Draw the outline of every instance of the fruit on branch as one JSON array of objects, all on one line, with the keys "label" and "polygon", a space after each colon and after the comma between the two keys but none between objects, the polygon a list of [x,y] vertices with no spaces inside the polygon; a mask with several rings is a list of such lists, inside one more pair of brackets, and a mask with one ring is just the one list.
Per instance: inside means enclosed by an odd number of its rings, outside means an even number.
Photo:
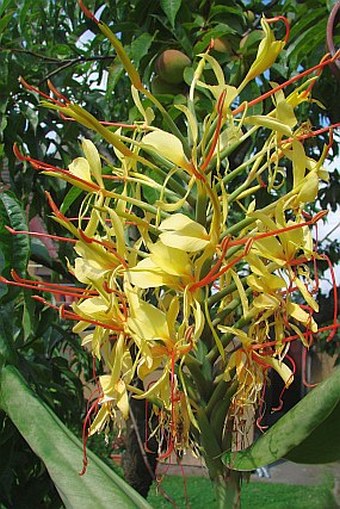
[{"label": "fruit on branch", "polygon": [[152,80],[151,83],[151,89],[152,93],[156,95],[159,94],[170,94],[175,95],[180,93],[183,91],[181,86],[173,84],[172,84],[161,79],[159,76],[155,75]]},{"label": "fruit on branch", "polygon": [[225,37],[218,37],[214,39],[214,45],[213,49],[217,52],[219,53],[230,54],[232,53],[232,46],[230,41],[228,37],[224,36]]},{"label": "fruit on branch", "polygon": [[255,19],[255,15],[253,11],[249,10],[247,10],[245,14],[247,19],[250,24],[254,23]]},{"label": "fruit on branch", "polygon": [[189,57],[182,52],[178,50],[173,49],[169,49],[164,51],[156,60],[155,69],[160,78],[164,81],[171,84],[180,84],[183,80],[183,76],[184,70],[187,66],[191,65],[191,61]]}]

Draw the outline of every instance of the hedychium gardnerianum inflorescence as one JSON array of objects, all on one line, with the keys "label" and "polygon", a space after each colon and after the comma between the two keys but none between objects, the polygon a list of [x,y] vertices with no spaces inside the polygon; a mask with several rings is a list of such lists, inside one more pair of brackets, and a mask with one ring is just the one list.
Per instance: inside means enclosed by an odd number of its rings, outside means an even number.
[{"label": "hedychium gardnerianum inflorescence", "polygon": [[[180,129],[160,102],[143,83],[120,42],[107,26],[96,19],[85,9],[114,47],[131,81],[131,95],[141,118],[132,125],[118,122],[102,122],[61,94],[50,84],[52,96],[44,94],[43,105],[55,111],[66,121],[75,121],[102,139],[112,152],[112,161],[102,157],[90,138],[81,141],[82,153],[65,170],[33,159],[15,147],[16,156],[48,176],[62,179],[83,192],[78,218],[70,218],[47,196],[55,219],[70,235],[55,240],[74,243],[75,259],[68,266],[77,283],[74,287],[21,279],[17,274],[4,282],[51,294],[63,293],[75,300],[71,306],[58,306],[42,297],[36,297],[44,303],[58,308],[62,317],[75,321],[74,330],[82,336],[84,345],[105,367],[98,379],[99,388],[86,420],[89,434],[108,430],[113,420],[117,423],[129,416],[129,395],[149,401],[150,410],[158,416],[158,428],[149,432],[158,435],[162,458],[195,444],[205,458],[212,476],[219,475],[221,464],[218,459],[222,451],[235,447],[234,434],[244,435],[244,416],[260,405],[269,370],[276,370],[287,389],[295,376],[288,349],[292,341],[300,341],[309,349],[319,330],[329,330],[331,339],[338,327],[335,312],[332,326],[319,329],[312,315],[317,311],[317,262],[325,256],[318,253],[311,231],[326,212],[310,213],[307,205],[316,201],[320,182],[328,179],[323,165],[332,143],[332,132],[336,125],[314,131],[299,122],[299,105],[310,100],[317,74],[339,56],[326,56],[320,63],[247,103],[239,103],[240,92],[272,66],[288,39],[288,24],[283,17],[260,21],[264,35],[254,62],[238,87],[227,85],[222,69],[209,50],[198,56],[186,104],[178,105],[186,131]],[[237,167],[229,168],[229,158],[248,140],[253,140],[260,132],[263,140]],[[306,154],[304,141],[329,131],[330,140],[318,158]],[[196,110],[197,92],[209,96],[213,108],[204,115]],[[276,40],[269,25],[284,20],[287,34],[284,40]],[[252,107],[269,98],[273,103],[267,114],[252,114]],[[214,72],[215,84],[205,82],[204,71],[207,66]],[[267,204],[262,208],[257,197],[260,192],[267,192]],[[136,376],[144,383],[144,389],[137,388],[134,383]],[[24,86],[36,92],[41,92],[23,81]],[[155,198],[147,199],[150,188]]]}]

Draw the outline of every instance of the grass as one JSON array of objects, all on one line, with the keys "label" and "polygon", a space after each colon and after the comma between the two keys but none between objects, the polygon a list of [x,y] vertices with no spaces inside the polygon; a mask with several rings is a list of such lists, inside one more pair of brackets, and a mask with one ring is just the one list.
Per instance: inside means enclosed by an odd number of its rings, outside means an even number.
[{"label": "grass", "polygon": [[[329,479],[322,484],[314,486],[306,486],[253,482],[243,485],[241,499],[242,509],[334,509],[337,507],[331,492],[333,482]],[[177,509],[207,509],[217,509],[217,505],[210,481],[208,479],[200,477],[186,477],[187,493],[188,499],[191,503],[186,503],[184,485],[184,481],[182,477],[172,476],[167,476],[161,484],[161,491],[164,490],[176,503]],[[167,501],[161,493],[156,493],[156,489],[154,486],[149,495],[148,500],[153,507],[159,509],[173,508],[175,506]]]}]

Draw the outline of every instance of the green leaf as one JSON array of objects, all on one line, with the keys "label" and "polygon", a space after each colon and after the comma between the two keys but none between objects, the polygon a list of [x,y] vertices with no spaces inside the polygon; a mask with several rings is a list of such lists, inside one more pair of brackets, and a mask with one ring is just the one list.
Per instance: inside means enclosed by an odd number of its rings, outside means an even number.
[{"label": "green leaf", "polygon": [[2,16],[5,11],[13,4],[14,6],[14,0],[4,0],[2,4],[0,6],[0,16]]},{"label": "green leaf", "polygon": [[132,41],[129,53],[134,63],[137,68],[141,60],[148,52],[156,34],[153,35],[153,36],[148,33],[144,33]]},{"label": "green leaf", "polygon": [[175,26],[175,19],[179,9],[181,5],[181,0],[160,0],[160,2],[162,9],[168,18],[173,29]]},{"label": "green leaf", "polygon": [[0,35],[4,32],[9,22],[13,17],[13,13],[12,12],[7,14],[0,19]]},{"label": "green leaf", "polygon": [[127,509],[131,508],[152,509],[148,503],[93,453],[88,453],[89,460],[88,471],[81,477],[79,473],[82,463],[82,444],[57,417],[48,406],[34,394],[16,368],[12,366],[7,366],[2,369],[0,377],[0,405],[10,418],[33,450],[43,461],[62,499],[66,509],[100,509]]},{"label": "green leaf", "polygon": [[328,463],[340,460],[340,402],[338,404],[329,416],[300,444],[289,452],[284,458],[297,463],[314,464]]},{"label": "green leaf", "polygon": [[0,228],[1,250],[5,258],[4,270],[5,274],[10,268],[14,268],[18,272],[23,275],[26,271],[26,267],[29,259],[30,249],[30,243],[27,235],[14,235],[8,232],[5,227],[6,225],[16,230],[27,230],[28,228],[25,214],[19,201],[12,192],[0,193]]},{"label": "green leaf", "polygon": [[[339,417],[340,395],[340,368],[336,368],[329,378],[321,383],[289,411],[250,447],[242,451],[231,453],[226,453],[223,458],[223,462],[231,469],[243,471],[249,471],[261,466],[270,464],[281,458],[285,457],[294,461],[304,462],[310,458],[308,462],[312,462],[333,461],[340,458],[340,434]],[[306,452],[306,447],[315,448],[315,454]],[[326,433],[332,434],[327,439],[322,436]],[[317,451],[321,451],[319,459],[317,457]],[[328,449],[323,451],[323,444]]]},{"label": "green leaf", "polygon": [[64,214],[66,213],[77,198],[81,195],[82,191],[80,188],[72,187],[71,187],[67,193],[60,208],[60,211]]}]

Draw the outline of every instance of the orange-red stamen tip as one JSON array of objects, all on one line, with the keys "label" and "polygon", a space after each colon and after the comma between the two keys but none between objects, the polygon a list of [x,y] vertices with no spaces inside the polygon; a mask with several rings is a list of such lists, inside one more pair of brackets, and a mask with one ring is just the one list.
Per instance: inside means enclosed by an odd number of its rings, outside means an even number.
[{"label": "orange-red stamen tip", "polygon": [[95,16],[84,4],[82,0],[78,0],[78,3],[81,9],[85,15],[87,17],[93,21],[97,24],[99,23],[99,21]]},{"label": "orange-red stamen tip", "polygon": [[290,24],[288,19],[284,16],[275,16],[277,17],[269,18],[265,18],[268,23],[272,23],[274,22],[281,21],[285,24],[286,32],[284,40],[285,44],[288,42],[290,34]]}]

